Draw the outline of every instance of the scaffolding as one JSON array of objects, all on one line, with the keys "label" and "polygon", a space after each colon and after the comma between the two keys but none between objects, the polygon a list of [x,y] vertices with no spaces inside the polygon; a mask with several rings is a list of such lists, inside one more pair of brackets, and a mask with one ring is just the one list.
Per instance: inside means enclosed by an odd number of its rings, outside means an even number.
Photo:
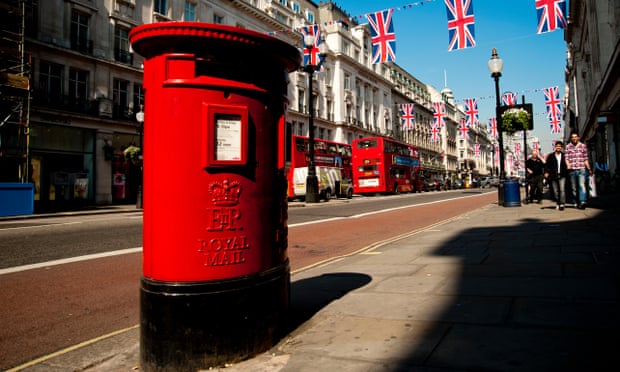
[{"label": "scaffolding", "polygon": [[0,0],[0,182],[29,182],[29,150],[30,86],[30,58],[25,51],[25,37],[27,20],[32,18],[34,11],[35,4],[34,0]]}]

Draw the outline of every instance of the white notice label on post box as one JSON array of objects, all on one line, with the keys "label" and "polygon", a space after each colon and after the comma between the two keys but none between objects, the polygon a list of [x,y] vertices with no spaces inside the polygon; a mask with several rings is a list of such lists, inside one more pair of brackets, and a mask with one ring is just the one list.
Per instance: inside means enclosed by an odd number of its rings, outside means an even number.
[{"label": "white notice label on post box", "polygon": [[237,161],[241,160],[241,141],[242,135],[241,120],[242,119],[228,116],[225,118],[217,118],[215,128],[215,135],[216,147],[215,160],[224,161]]}]

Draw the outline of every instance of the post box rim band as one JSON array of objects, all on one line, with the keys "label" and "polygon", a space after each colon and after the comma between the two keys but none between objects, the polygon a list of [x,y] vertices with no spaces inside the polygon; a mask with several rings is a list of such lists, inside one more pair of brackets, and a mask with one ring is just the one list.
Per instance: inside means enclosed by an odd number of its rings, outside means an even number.
[{"label": "post box rim band", "polygon": [[160,294],[188,294],[211,293],[215,290],[220,291],[237,291],[245,286],[252,286],[257,282],[268,282],[277,280],[290,272],[290,265],[288,257],[283,263],[275,266],[265,271],[233,278],[220,279],[209,281],[174,282],[158,280],[144,276],[141,278],[142,290],[146,292],[150,292]]},{"label": "post box rim band", "polygon": [[[286,42],[258,32],[233,26],[196,22],[157,22],[159,23],[144,24],[133,28],[130,32],[129,37],[133,50],[145,58],[149,58],[169,50],[182,53],[185,44],[192,50],[185,51],[193,53],[214,44],[229,43],[237,44],[241,47],[249,47],[257,50],[261,53],[271,52],[275,58],[281,59],[289,72],[297,70],[301,62],[301,55],[299,50]],[[157,42],[145,42],[150,39],[156,39]]]}]

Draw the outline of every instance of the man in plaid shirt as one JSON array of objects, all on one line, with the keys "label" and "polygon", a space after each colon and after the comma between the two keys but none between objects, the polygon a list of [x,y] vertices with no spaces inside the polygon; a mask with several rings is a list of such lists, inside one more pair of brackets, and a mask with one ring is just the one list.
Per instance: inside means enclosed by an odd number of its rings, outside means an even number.
[{"label": "man in plaid shirt", "polygon": [[591,173],[591,168],[588,159],[588,155],[587,146],[583,143],[579,142],[580,137],[578,133],[572,132],[570,136],[570,142],[566,147],[565,153],[567,164],[568,162],[569,176],[573,197],[573,198],[579,209],[585,209],[585,204],[587,199],[586,180],[588,173]]}]

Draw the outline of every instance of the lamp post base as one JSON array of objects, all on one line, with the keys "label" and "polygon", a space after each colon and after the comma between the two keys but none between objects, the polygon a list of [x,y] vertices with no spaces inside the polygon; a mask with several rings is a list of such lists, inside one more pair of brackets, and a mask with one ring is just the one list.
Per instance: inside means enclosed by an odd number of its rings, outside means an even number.
[{"label": "lamp post base", "polygon": [[308,175],[306,182],[306,192],[305,201],[308,203],[316,203],[320,202],[320,198],[318,186],[318,180],[317,176]]},{"label": "lamp post base", "polygon": [[504,206],[504,179],[502,178],[499,179],[498,190],[498,206]]},{"label": "lamp post base", "polygon": [[138,188],[137,192],[136,207],[138,209],[142,209],[143,207],[142,187],[142,186],[143,185],[139,185]]}]

